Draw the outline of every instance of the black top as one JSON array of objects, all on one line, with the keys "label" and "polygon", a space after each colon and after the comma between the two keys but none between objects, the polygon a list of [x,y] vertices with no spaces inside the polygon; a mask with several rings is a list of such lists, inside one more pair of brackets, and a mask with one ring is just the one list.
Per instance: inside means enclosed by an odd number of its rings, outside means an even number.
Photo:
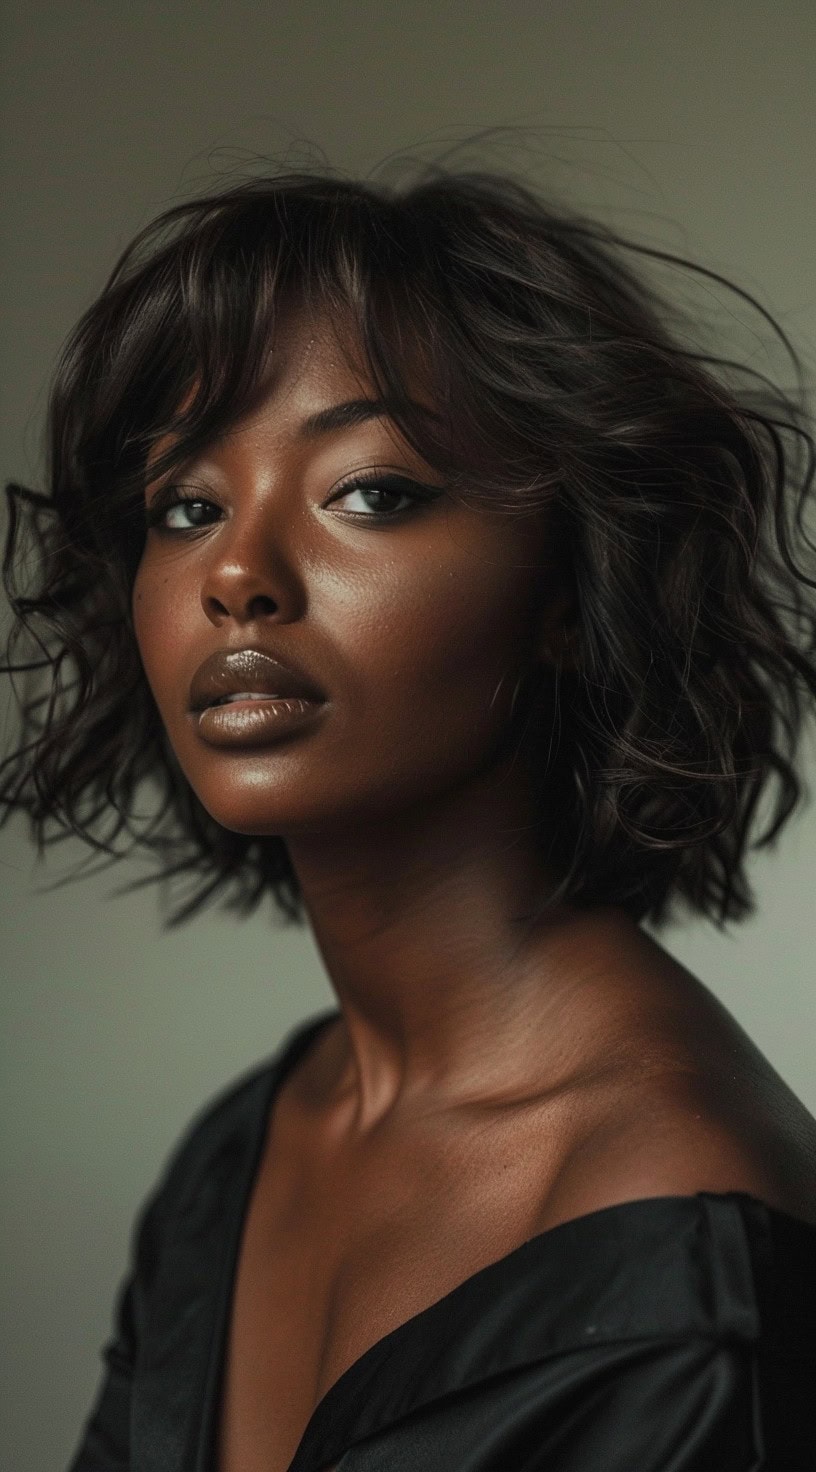
[{"label": "black top", "polygon": [[[813,1472],[816,1467],[816,1228],[744,1194],[702,1194],[638,1200],[596,1211],[543,1232],[478,1272],[375,1343],[328,1390],[312,1414],[288,1472],[319,1472],[338,1463],[338,1472],[752,1472]],[[131,1269],[120,1290],[114,1334],[103,1350],[106,1371],[70,1472],[211,1472],[231,1300],[242,1228],[277,1088],[320,1029],[340,1014],[331,1010],[296,1028],[273,1057],[218,1097],[189,1127],[137,1220]]]}]

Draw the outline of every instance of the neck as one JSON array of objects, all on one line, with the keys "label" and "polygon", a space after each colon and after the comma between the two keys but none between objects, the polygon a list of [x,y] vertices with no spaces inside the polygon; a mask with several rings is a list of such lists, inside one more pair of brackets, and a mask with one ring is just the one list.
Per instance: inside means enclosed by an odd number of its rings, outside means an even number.
[{"label": "neck", "polygon": [[578,969],[589,966],[600,926],[624,918],[619,910],[580,911],[563,905],[541,915],[542,902],[554,886],[554,876],[542,860],[540,832],[531,825],[532,790],[523,770],[503,766],[421,807],[414,804],[402,814],[389,810],[387,822],[343,826],[342,834],[299,835],[287,842],[316,941],[343,1014],[343,1048],[338,1050],[337,1083],[354,1097],[355,1126],[363,1131],[418,1092],[448,1102],[509,1095],[542,1072],[548,1054],[563,1057],[562,1017]]}]

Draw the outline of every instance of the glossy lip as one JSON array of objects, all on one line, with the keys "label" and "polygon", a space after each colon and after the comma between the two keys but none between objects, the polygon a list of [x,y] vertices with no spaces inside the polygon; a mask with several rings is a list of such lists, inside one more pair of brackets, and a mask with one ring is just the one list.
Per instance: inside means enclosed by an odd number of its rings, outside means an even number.
[{"label": "glossy lip", "polygon": [[325,707],[325,702],[302,698],[275,699],[268,697],[263,699],[237,701],[221,706],[209,706],[199,712],[191,712],[191,717],[196,720],[198,733],[205,742],[215,747],[254,747],[268,745],[288,733],[310,723]]},{"label": "glossy lip", "polygon": [[[286,699],[323,703],[325,695],[304,670],[291,663],[284,663],[265,651],[253,647],[249,648],[217,650],[205,659],[194,674],[190,688],[189,709],[194,712],[203,712],[222,696],[245,692],[257,692]],[[236,702],[245,710],[248,702]],[[257,703],[267,705],[269,700]]]}]

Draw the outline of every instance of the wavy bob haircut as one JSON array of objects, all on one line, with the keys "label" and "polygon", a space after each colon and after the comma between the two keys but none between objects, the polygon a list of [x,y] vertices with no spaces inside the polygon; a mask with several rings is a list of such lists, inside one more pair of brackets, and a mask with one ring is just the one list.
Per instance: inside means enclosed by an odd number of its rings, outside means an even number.
[{"label": "wavy bob haircut", "polygon": [[[744,866],[759,799],[776,778],[767,826],[752,847],[771,843],[806,789],[794,763],[816,690],[814,580],[795,560],[796,536],[813,552],[802,523],[815,469],[802,396],[718,356],[687,347],[673,307],[645,280],[649,258],[678,265],[731,290],[763,315],[801,373],[789,340],[757,302],[715,274],[669,254],[629,243],[604,227],[553,205],[511,174],[430,167],[399,186],[353,180],[327,170],[280,170],[170,208],[136,237],[64,345],[48,404],[48,494],[11,484],[3,579],[14,617],[6,652],[21,718],[18,744],[0,765],[2,818],[24,809],[38,847],[74,833],[114,861],[120,832],[161,858],[151,873],[120,890],[187,875],[193,890],[165,924],[178,925],[223,889],[230,909],[249,914],[269,889],[280,920],[303,921],[304,904],[283,838],[227,832],[205,811],[176,764],[141,666],[131,619],[131,591],[145,536],[143,498],[147,459],[160,437],[174,440],[150,471],[155,477],[184,462],[241,417],[262,385],[280,307],[291,300],[351,316],[372,382],[408,442],[470,502],[515,516],[550,505],[574,591],[573,659],[555,662],[556,720],[540,731],[541,777],[559,804],[545,836],[560,879],[545,903],[614,904],[660,927],[677,900],[721,926],[756,909]],[[407,370],[421,359],[438,417],[417,416]],[[133,799],[144,781],[158,789],[158,805],[139,829]]]}]

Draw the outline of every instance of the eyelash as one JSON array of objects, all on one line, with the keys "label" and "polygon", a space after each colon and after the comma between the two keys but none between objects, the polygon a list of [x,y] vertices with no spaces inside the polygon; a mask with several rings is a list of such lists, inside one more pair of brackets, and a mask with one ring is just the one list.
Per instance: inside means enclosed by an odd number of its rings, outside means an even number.
[{"label": "eyelash", "polygon": [[[442,487],[422,486],[400,475],[371,471],[355,473],[340,485],[326,504],[330,504],[357,489],[381,491],[410,498],[411,505],[395,512],[345,512],[345,516],[362,521],[380,523],[397,521],[407,517],[416,509],[418,504],[436,499],[442,492]],[[182,488],[166,484],[155,496],[145,513],[146,524],[168,535],[182,535],[206,529],[207,524],[185,528],[160,526],[168,510],[179,504],[195,504],[212,506],[217,504],[200,495],[186,494]]]}]

